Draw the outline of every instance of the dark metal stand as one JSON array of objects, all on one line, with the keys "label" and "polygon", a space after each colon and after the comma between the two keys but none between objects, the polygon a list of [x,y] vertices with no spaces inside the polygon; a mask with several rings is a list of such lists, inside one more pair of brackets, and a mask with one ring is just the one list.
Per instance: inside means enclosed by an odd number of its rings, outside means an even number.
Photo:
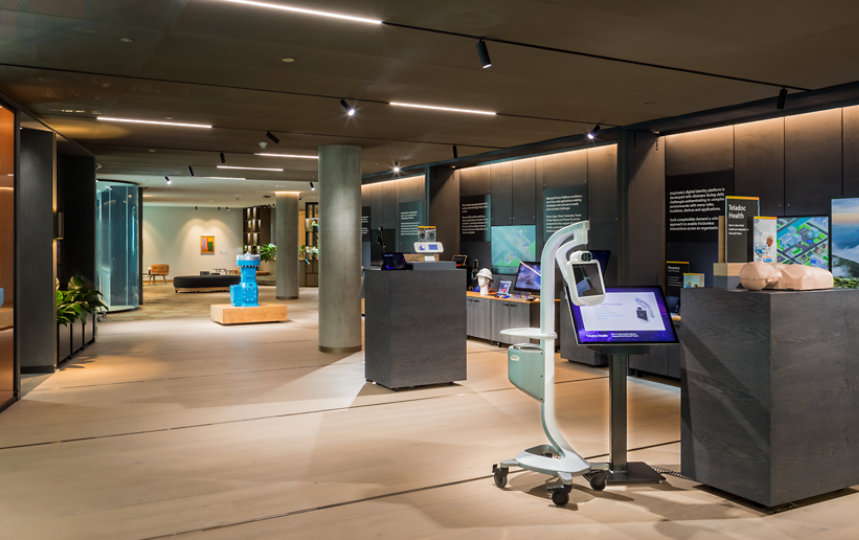
[{"label": "dark metal stand", "polygon": [[589,347],[609,359],[610,409],[610,474],[607,480],[608,484],[624,484],[661,483],[665,478],[643,462],[627,462],[627,377],[630,354],[644,354],[649,352],[649,346],[608,345]]}]

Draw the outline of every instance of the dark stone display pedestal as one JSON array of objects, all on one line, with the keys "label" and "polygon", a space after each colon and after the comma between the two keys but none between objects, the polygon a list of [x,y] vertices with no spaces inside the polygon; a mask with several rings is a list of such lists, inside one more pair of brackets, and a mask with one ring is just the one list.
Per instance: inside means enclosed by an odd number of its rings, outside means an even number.
[{"label": "dark stone display pedestal", "polygon": [[712,289],[682,289],[683,323],[680,334],[685,352],[682,383],[682,473],[708,485],[769,507],[845,488],[859,483],[859,328],[859,290],[783,291],[752,291]]},{"label": "dark stone display pedestal", "polygon": [[365,271],[364,285],[365,297],[365,378],[388,388],[398,388],[451,382],[466,379],[466,304],[462,287],[464,270],[414,271],[373,271]]}]

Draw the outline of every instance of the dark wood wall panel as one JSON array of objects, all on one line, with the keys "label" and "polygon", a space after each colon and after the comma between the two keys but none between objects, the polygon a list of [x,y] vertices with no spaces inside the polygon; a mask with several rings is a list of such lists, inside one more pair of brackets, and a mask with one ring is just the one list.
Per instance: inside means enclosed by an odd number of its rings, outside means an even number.
[{"label": "dark wood wall panel", "polygon": [[72,276],[81,276],[92,284],[95,280],[95,243],[96,166],[95,157],[59,154],[57,163],[58,207],[64,214],[64,237],[61,242],[58,275],[61,285],[65,286]]},{"label": "dark wood wall panel", "polygon": [[571,152],[537,157],[536,169],[537,181],[543,188],[548,187],[583,184],[587,182],[588,168],[588,151],[575,151]]},{"label": "dark wood wall panel", "polygon": [[[623,268],[619,268],[619,282],[634,285],[656,284],[664,282],[665,238],[665,156],[664,145],[659,145],[658,136],[647,133],[636,133],[627,135],[626,153],[624,157],[627,170],[627,218],[626,222],[627,240]],[[610,261],[609,268],[617,264],[620,257],[614,254]]]},{"label": "dark wood wall panel", "polygon": [[792,216],[826,214],[830,209],[830,198],[841,196],[842,158],[842,117],[841,108],[807,114],[785,117],[785,215]]},{"label": "dark wood wall panel", "polygon": [[733,168],[733,155],[734,147],[733,126],[722,127],[694,132],[672,135],[665,137],[666,151],[666,175],[681,175],[729,169]]},{"label": "dark wood wall panel", "polygon": [[[589,245],[590,249],[606,249],[612,251],[612,258],[616,259],[621,252],[621,223],[619,195],[618,191],[617,146],[612,145],[589,149],[587,153],[588,161],[587,174],[588,198],[588,218],[590,222]],[[617,260],[611,261],[606,273],[606,280],[617,282]]]},{"label": "dark wood wall panel", "polygon": [[437,226],[437,240],[442,242],[445,250],[441,259],[449,260],[451,255],[460,253],[460,210],[459,201],[460,193],[459,178],[448,166],[431,167],[428,174],[429,192],[429,224]]},{"label": "dark wood wall panel", "polygon": [[459,179],[461,196],[483,195],[490,194],[490,165],[474,167],[458,170],[456,173]]},{"label": "dark wood wall panel", "polygon": [[859,106],[843,108],[843,195],[846,197],[855,197],[859,196]]},{"label": "dark wood wall panel", "polygon": [[[536,158],[529,158],[511,162],[512,176],[512,195],[513,201],[512,224],[536,224],[536,215],[535,207],[541,199],[537,196],[536,185]],[[538,238],[540,232],[538,229]]]},{"label": "dark wood wall panel", "polygon": [[504,162],[490,165],[491,191],[491,226],[505,226],[514,224],[513,215],[514,202],[513,201],[513,173],[512,162]]},{"label": "dark wood wall panel", "polygon": [[735,131],[735,195],[746,196],[760,196],[761,216],[784,216],[784,167],[785,161],[784,118],[777,118],[768,120],[737,125]]}]

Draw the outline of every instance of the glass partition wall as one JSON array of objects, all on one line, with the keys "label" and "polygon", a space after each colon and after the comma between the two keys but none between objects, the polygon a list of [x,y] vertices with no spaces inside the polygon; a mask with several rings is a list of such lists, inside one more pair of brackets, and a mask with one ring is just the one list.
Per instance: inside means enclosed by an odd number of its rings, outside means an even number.
[{"label": "glass partition wall", "polygon": [[135,309],[139,306],[140,277],[139,268],[139,189],[137,185],[125,183],[99,180],[97,184],[96,225],[97,242],[96,263],[96,284],[111,312]]},{"label": "glass partition wall", "polygon": [[16,399],[16,368],[14,346],[14,325],[15,297],[14,293],[15,257],[15,165],[16,143],[15,114],[0,103],[0,410]]}]

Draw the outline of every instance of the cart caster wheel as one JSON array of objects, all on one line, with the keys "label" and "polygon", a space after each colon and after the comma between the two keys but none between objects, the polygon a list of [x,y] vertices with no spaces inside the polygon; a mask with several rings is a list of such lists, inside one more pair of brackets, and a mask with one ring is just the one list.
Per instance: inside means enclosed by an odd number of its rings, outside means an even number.
[{"label": "cart caster wheel", "polygon": [[493,477],[495,485],[499,488],[504,488],[507,484],[507,479],[508,469],[499,467],[494,467]]},{"label": "cart caster wheel", "polygon": [[592,490],[597,491],[602,491],[607,487],[608,471],[596,473],[588,478],[589,484]]},{"label": "cart caster wheel", "polygon": [[565,506],[569,501],[569,496],[568,492],[564,489],[558,489],[552,491],[552,499],[553,503],[557,506]]}]

